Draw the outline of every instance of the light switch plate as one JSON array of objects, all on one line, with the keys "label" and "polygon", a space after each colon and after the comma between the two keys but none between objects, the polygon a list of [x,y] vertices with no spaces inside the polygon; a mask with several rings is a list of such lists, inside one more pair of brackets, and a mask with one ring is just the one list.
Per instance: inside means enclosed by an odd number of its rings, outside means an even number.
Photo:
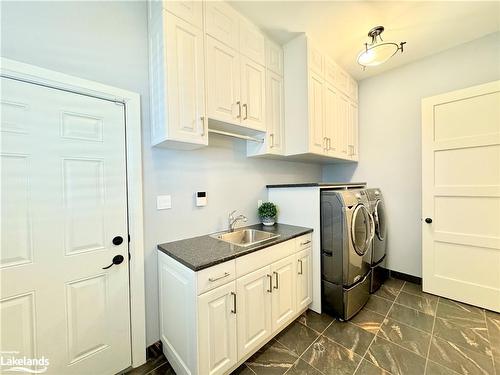
[{"label": "light switch plate", "polygon": [[161,196],[157,196],[157,210],[171,209],[171,196],[169,195],[159,195]]}]

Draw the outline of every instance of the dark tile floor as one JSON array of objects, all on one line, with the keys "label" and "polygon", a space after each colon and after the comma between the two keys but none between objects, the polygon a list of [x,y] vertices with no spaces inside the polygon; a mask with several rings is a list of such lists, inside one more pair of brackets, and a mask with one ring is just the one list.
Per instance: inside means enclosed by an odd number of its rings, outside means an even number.
[{"label": "dark tile floor", "polygon": [[[424,293],[419,285],[391,278],[372,296],[364,309],[348,322],[339,322],[325,314],[319,315],[309,310],[267,344],[232,374],[247,375],[273,374],[302,375],[425,375],[451,375],[455,374],[480,375],[495,375],[500,375],[500,314],[495,313]],[[175,374],[163,355],[126,375],[156,375]]]}]

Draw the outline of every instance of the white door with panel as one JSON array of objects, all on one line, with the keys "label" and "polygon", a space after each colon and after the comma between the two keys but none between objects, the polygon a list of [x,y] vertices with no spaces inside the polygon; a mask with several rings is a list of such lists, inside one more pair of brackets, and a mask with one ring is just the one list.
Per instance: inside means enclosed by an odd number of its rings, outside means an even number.
[{"label": "white door with panel", "polygon": [[338,148],[338,152],[345,158],[349,158],[349,120],[349,113],[350,111],[348,98],[344,94],[339,94],[337,99],[338,120],[340,124],[344,124],[344,126],[340,126],[337,128]]},{"label": "white door with panel", "polygon": [[358,107],[356,103],[349,101],[349,106],[347,127],[348,133],[348,151],[349,157],[353,160],[358,160]]},{"label": "white door with panel", "polygon": [[269,140],[269,152],[279,154],[284,152],[283,136],[284,130],[284,119],[283,106],[284,102],[283,93],[283,78],[269,70],[267,72],[267,85],[266,96],[267,104],[266,108],[267,124],[267,129]]},{"label": "white door with panel", "polygon": [[[127,213],[124,107],[112,102],[13,80],[2,78],[1,107],[1,239],[0,273],[1,277],[1,350],[18,352],[17,357],[37,358],[43,356],[50,361],[47,374],[114,374],[131,365],[129,297]],[[118,255],[123,261],[108,267]]]},{"label": "white door with panel", "polygon": [[326,152],[326,141],[324,135],[324,83],[322,78],[314,73],[310,71],[309,80],[309,117],[310,127],[309,131],[310,143],[310,151],[321,154]]},{"label": "white door with panel", "polygon": [[296,296],[297,310],[305,309],[312,301],[312,248],[307,249],[303,250],[297,254],[297,275],[296,288],[297,292]]},{"label": "white door with panel", "polygon": [[324,140],[326,143],[326,150],[329,155],[335,155],[338,149],[338,129],[339,125],[338,116],[338,104],[337,106],[338,95],[337,90],[330,84],[326,83],[324,93],[324,128],[323,130]]},{"label": "white door with panel", "polygon": [[234,281],[198,296],[198,332],[199,362],[200,364],[199,373],[208,375],[223,374],[229,370],[237,361],[237,349],[236,296],[236,283]]},{"label": "white door with panel", "polygon": [[209,118],[224,122],[237,123],[241,122],[242,105],[240,99],[240,58],[237,52],[220,42],[210,36],[206,36],[206,42],[207,46],[206,51],[207,91],[207,113]]},{"label": "white door with panel", "polygon": [[245,126],[261,130],[265,130],[265,99],[266,71],[265,67],[256,63],[248,58],[241,56],[241,101],[242,105],[241,124]]},{"label": "white door with panel", "polygon": [[296,304],[296,273],[295,268],[296,256],[293,255],[272,264],[271,268],[273,278],[272,301],[272,325],[273,331],[275,331],[286,325],[292,318],[294,316]]},{"label": "white door with panel", "polygon": [[271,297],[272,291],[271,268],[268,266],[260,269],[240,278],[236,280],[237,288],[237,315],[238,357],[241,358],[262,344],[272,334],[271,309]]},{"label": "white door with panel", "polygon": [[427,98],[422,101],[422,177],[423,289],[428,292],[500,312],[500,80],[490,83]]},{"label": "white door with panel", "polygon": [[203,32],[198,28],[167,12],[165,16],[166,54],[167,74],[166,72],[167,90],[168,119],[168,137],[177,141],[204,144],[208,143],[205,115],[204,58],[204,44]]}]

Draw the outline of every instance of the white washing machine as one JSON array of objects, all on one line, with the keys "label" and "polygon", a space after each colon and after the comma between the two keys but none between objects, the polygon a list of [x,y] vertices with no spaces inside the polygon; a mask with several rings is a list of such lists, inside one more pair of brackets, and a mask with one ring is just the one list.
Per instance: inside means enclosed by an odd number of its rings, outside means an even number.
[{"label": "white washing machine", "polygon": [[386,267],[387,231],[386,214],[383,195],[380,188],[371,188],[369,189],[365,189],[369,202],[370,212],[373,218],[375,226],[375,234],[372,243],[370,260],[371,278],[371,283],[370,292],[373,293],[380,288],[382,284],[388,277],[389,272]]}]

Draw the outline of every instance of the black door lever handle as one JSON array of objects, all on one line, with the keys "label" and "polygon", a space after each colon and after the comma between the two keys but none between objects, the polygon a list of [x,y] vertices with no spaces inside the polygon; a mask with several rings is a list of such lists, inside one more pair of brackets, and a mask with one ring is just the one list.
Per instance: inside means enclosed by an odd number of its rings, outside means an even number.
[{"label": "black door lever handle", "polygon": [[104,269],[109,269],[111,267],[116,264],[117,265],[121,264],[123,262],[124,258],[122,255],[117,255],[113,257],[112,262],[109,266],[101,268]]}]

